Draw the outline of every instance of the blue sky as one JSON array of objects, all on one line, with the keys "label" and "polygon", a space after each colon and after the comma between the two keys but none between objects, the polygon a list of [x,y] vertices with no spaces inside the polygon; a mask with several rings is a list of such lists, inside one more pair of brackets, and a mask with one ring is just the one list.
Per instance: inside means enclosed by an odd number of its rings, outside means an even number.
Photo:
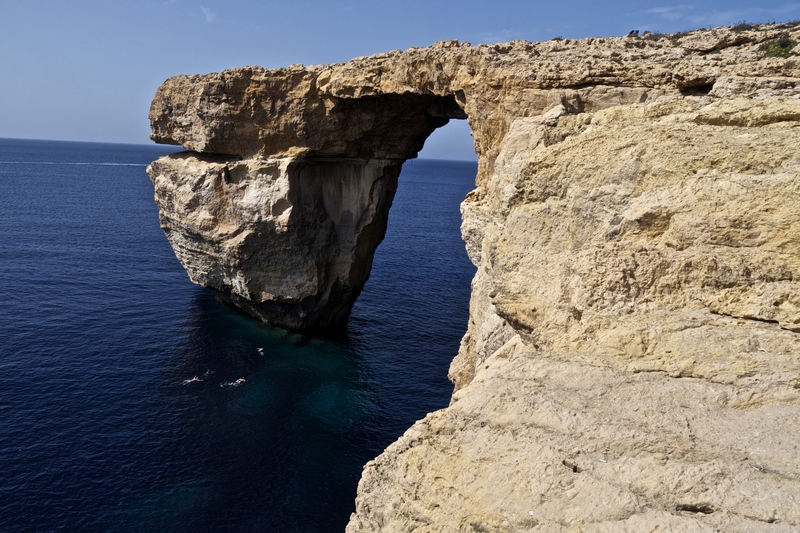
[{"label": "blue sky", "polygon": [[[747,22],[800,20],[800,1],[716,1],[676,3],[620,0],[605,2],[575,1],[461,1],[410,0],[390,2],[356,0],[336,3],[313,0],[252,1],[176,0],[119,2],[99,1],[52,1],[0,2],[0,137],[31,138],[138,143],[149,143],[147,113],[154,91],[163,80],[174,74],[206,73],[249,64],[269,67],[346,61],[354,57],[413,46],[426,46],[443,39],[457,39],[475,44],[520,39],[538,41],[560,36],[567,38],[622,35],[633,29],[667,32]],[[443,129],[430,138],[422,157],[472,159],[468,127],[462,120]]]}]

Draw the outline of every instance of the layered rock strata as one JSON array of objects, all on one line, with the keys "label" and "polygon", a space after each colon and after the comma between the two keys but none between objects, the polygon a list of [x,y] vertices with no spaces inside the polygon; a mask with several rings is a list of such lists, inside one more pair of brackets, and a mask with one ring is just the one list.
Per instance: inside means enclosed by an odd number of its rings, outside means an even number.
[{"label": "layered rock strata", "polygon": [[800,216],[800,59],[797,48],[772,58],[766,45],[800,40],[797,24],[703,30],[682,35],[473,46],[449,42],[332,65],[266,70],[250,67],[204,76],[170,78],[159,90],[150,112],[154,141],[181,144],[191,152],[162,158],[149,167],[165,232],[192,279],[264,320],[293,328],[342,322],[369,274],[372,253],[382,237],[400,163],[416,154],[429,133],[449,120],[468,117],[480,162],[475,188],[462,203],[464,241],[478,270],[472,285],[469,327],[449,373],[456,387],[450,407],[427,416],[365,468],[349,531],[794,531],[800,524]]}]

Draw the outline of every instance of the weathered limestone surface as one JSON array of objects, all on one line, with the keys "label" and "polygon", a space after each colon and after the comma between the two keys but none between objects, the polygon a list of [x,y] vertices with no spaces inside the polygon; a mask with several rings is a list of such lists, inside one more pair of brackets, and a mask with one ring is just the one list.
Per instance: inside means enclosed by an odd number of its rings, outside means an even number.
[{"label": "weathered limestone surface", "polygon": [[266,70],[250,67],[210,75],[171,78],[159,90],[150,112],[154,141],[181,144],[191,152],[162,158],[149,167],[164,230],[192,279],[264,320],[297,328],[343,321],[368,275],[373,251],[382,238],[400,164],[419,150],[427,134],[450,119],[468,117],[479,158],[477,187],[462,204],[464,241],[478,271],[473,281],[469,328],[449,372],[456,388],[451,405],[422,419],[365,468],[348,531],[605,531],[797,531],[800,523],[800,49],[787,58],[767,57],[760,45],[784,36],[800,41],[799,26],[771,25],[740,31],[723,28],[664,38],[610,38],[478,46],[449,42],[332,65]]},{"label": "weathered limestone surface", "polygon": [[[800,523],[800,342],[797,334],[800,209],[800,120],[782,121],[784,105],[800,111],[800,101],[780,98],[772,101],[738,99],[710,102],[679,101],[616,107],[590,114],[562,118],[547,135],[571,134],[558,143],[536,142],[515,174],[497,178],[497,190],[473,193],[463,205],[467,242],[480,269],[473,283],[471,326],[451,371],[460,387],[450,407],[419,422],[365,469],[351,531],[795,531]],[[767,123],[758,128],[728,125],[757,119]]]}]

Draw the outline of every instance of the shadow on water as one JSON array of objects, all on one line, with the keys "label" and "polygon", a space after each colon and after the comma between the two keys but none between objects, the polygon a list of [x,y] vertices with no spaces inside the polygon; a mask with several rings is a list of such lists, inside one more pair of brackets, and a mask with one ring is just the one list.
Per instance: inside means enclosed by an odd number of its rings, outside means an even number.
[{"label": "shadow on water", "polygon": [[[215,300],[208,291],[198,290],[188,309],[168,365],[173,379],[162,384],[160,394],[170,413],[179,413],[175,424],[184,433],[171,441],[172,449],[161,450],[167,463],[181,456],[183,476],[171,476],[149,502],[140,500],[136,506],[150,507],[144,514],[155,518],[152,527],[273,531],[342,531],[349,515],[341,511],[352,507],[356,486],[363,464],[380,451],[363,445],[376,409],[368,399],[371,393],[361,365],[361,355],[342,342],[271,328]],[[178,383],[195,375],[204,380],[176,387]]]}]

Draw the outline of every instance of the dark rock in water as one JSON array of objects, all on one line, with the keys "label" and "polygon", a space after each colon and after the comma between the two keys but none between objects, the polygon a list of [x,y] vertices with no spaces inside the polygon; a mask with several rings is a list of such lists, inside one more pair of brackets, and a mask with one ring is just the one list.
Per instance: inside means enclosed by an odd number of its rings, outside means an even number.
[{"label": "dark rock in water", "polygon": [[162,228],[193,282],[209,288],[221,299],[269,323],[292,329],[334,325],[344,322],[369,276],[374,251],[385,235],[388,211],[395,193],[401,164],[386,160],[324,160],[303,158],[227,160],[197,154],[183,153],[161,158],[147,169],[155,186]]}]

